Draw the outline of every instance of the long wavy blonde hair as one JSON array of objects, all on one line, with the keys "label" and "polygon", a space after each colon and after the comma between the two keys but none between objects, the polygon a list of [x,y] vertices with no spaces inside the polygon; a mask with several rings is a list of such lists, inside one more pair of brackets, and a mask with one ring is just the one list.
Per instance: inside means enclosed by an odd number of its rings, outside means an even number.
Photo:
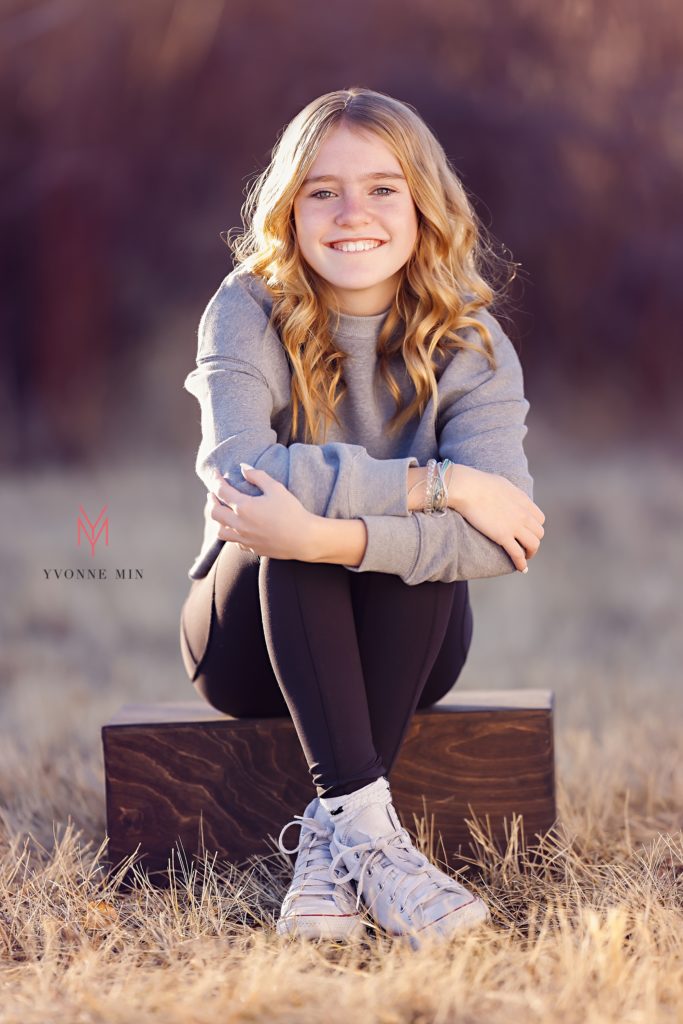
[{"label": "long wavy blonde hair", "polygon": [[[338,317],[340,309],[332,287],[303,260],[296,240],[293,201],[330,130],[339,125],[374,134],[396,154],[418,212],[418,232],[414,250],[402,269],[394,298],[377,342],[377,367],[398,408],[387,428],[397,432],[415,416],[422,415],[431,395],[436,416],[438,400],[436,369],[449,348],[469,348],[483,352],[494,370],[496,365],[489,329],[475,317],[476,311],[493,303],[495,291],[483,277],[483,265],[497,259],[460,181],[440,144],[413,107],[385,94],[359,87],[324,94],[304,107],[284,129],[272,151],[270,165],[251,182],[242,209],[243,233],[227,239],[236,264],[262,278],[273,298],[271,321],[283,344],[292,370],[292,438],[298,437],[300,404],[305,416],[304,442],[324,443],[331,419],[340,424],[335,410],[347,388],[342,376],[345,356],[334,343],[330,315]],[[400,352],[415,389],[415,397],[406,406],[389,362]],[[469,326],[481,334],[483,350],[458,336],[457,332]]]}]

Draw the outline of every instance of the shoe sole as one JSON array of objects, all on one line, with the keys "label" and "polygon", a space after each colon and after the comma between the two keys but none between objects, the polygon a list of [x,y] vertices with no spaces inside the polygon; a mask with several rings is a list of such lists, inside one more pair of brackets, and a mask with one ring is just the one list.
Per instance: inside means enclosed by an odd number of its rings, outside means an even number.
[{"label": "shoe sole", "polygon": [[359,941],[365,939],[367,934],[363,921],[355,915],[346,917],[339,915],[298,915],[286,918],[280,918],[276,923],[276,934],[293,938],[299,937],[308,939],[321,938],[343,941]]},{"label": "shoe sole", "polygon": [[419,949],[422,941],[434,938],[447,939],[454,935],[469,932],[477,927],[491,922],[491,914],[486,904],[478,898],[475,901],[449,913],[431,924],[424,926],[417,931],[398,932],[384,931],[393,938],[408,941],[414,950]]}]

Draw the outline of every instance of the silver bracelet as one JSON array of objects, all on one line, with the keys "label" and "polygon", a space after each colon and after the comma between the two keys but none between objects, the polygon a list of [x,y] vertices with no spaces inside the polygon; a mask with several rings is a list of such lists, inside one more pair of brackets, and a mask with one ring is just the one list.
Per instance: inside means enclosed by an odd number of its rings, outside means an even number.
[{"label": "silver bracelet", "polygon": [[448,490],[445,479],[445,474],[448,468],[452,463],[448,458],[442,463],[433,459],[428,462],[428,479],[425,503],[423,511],[428,514],[446,515],[448,507]]},{"label": "silver bracelet", "polygon": [[433,514],[435,507],[435,498],[437,497],[439,484],[438,475],[438,462],[435,461],[433,474],[430,481],[430,485],[427,489],[426,493],[425,504],[423,511],[427,514]]},{"label": "silver bracelet", "polygon": [[423,508],[423,512],[431,514],[433,506],[433,497],[437,463],[436,459],[430,458],[427,463],[427,473],[426,484],[425,503]]},{"label": "silver bracelet", "polygon": [[448,490],[445,477],[448,467],[452,464],[448,458],[442,462],[437,463],[438,476],[437,487],[434,499],[433,506],[434,510],[441,516],[446,514],[448,507]]},{"label": "silver bracelet", "polygon": [[447,488],[445,481],[445,471],[451,464],[451,459],[445,459],[442,463],[436,462],[436,474],[431,488],[428,492],[424,511],[429,515],[435,514],[439,516],[444,516],[449,506],[449,488]]},{"label": "silver bracelet", "polygon": [[[437,514],[441,516],[446,514],[448,507],[448,489],[445,478],[446,471],[454,464],[448,458],[441,463],[434,459],[430,459],[427,464],[426,490],[423,511],[428,514]],[[409,496],[416,487],[421,486],[424,481],[420,480],[409,489]]]}]

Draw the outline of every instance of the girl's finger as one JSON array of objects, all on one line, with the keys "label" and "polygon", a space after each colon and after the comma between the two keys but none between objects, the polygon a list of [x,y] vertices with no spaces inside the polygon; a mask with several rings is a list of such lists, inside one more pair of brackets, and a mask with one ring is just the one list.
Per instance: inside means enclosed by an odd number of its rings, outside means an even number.
[{"label": "girl's finger", "polygon": [[526,527],[520,527],[516,534],[516,538],[525,553],[527,560],[533,558],[540,546],[541,541],[532,528]]},{"label": "girl's finger", "polygon": [[218,534],[219,538],[225,540],[235,543],[245,543],[240,533],[234,528],[223,523],[221,523],[219,527]]},{"label": "girl's finger", "polygon": [[545,531],[543,526],[537,520],[532,518],[525,523],[525,527],[540,540],[544,537]]},{"label": "girl's finger", "polygon": [[[211,518],[219,522],[228,524],[236,528],[240,525],[238,519],[238,511],[234,503],[223,502],[213,494],[209,494],[211,501]],[[220,514],[217,513],[220,508]]]},{"label": "girl's finger", "polygon": [[545,515],[539,507],[534,503],[532,507],[532,510],[539,523],[542,525],[545,521]]},{"label": "girl's finger", "polygon": [[217,497],[221,494],[229,496],[239,493],[221,474],[217,473],[213,477],[210,486],[210,493],[214,493]]},{"label": "girl's finger", "polygon": [[526,563],[526,551],[520,543],[513,539],[506,547],[506,549],[518,571],[525,573],[527,571],[528,567]]},{"label": "girl's finger", "polygon": [[235,515],[239,514],[239,507],[235,501],[224,501],[216,495],[211,492],[208,495],[211,500],[213,507],[229,508]]},{"label": "girl's finger", "polygon": [[226,506],[224,505],[228,504],[220,498],[216,492],[212,491],[207,492],[208,497],[214,505]]}]

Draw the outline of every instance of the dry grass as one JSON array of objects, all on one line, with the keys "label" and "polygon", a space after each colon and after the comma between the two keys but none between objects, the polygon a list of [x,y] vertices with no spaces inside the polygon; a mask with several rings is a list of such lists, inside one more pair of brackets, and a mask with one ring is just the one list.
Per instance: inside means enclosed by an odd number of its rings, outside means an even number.
[{"label": "dry grass", "polygon": [[[3,1022],[192,1021],[280,1021],[475,1022],[544,1021],[645,1024],[683,1020],[683,776],[680,752],[683,635],[680,610],[682,483],[677,465],[659,452],[571,453],[539,429],[529,455],[537,482],[536,498],[547,515],[547,539],[527,574],[473,583],[474,643],[462,687],[549,686],[556,692],[559,829],[537,850],[515,820],[504,855],[493,850],[480,823],[472,821],[472,861],[481,871],[471,882],[491,905],[494,923],[480,932],[415,952],[376,934],[362,948],[282,942],[271,929],[289,878],[286,861],[278,854],[237,867],[205,859],[168,890],[153,890],[141,875],[132,891],[119,891],[103,863],[104,809],[99,727],[121,703],[133,699],[181,699],[193,693],[179,663],[176,617],[186,589],[184,574],[199,541],[202,488],[187,486],[189,465],[113,466],[103,473],[6,479],[0,496],[3,530],[0,557],[6,596],[1,619],[0,876],[0,1018]],[[72,512],[80,500],[88,507],[109,502],[113,544],[97,563],[144,567],[143,583],[52,584],[40,578],[42,567],[87,564],[73,549]],[[427,821],[419,825],[420,842],[428,842]],[[302,808],[283,808],[283,822]]]}]

